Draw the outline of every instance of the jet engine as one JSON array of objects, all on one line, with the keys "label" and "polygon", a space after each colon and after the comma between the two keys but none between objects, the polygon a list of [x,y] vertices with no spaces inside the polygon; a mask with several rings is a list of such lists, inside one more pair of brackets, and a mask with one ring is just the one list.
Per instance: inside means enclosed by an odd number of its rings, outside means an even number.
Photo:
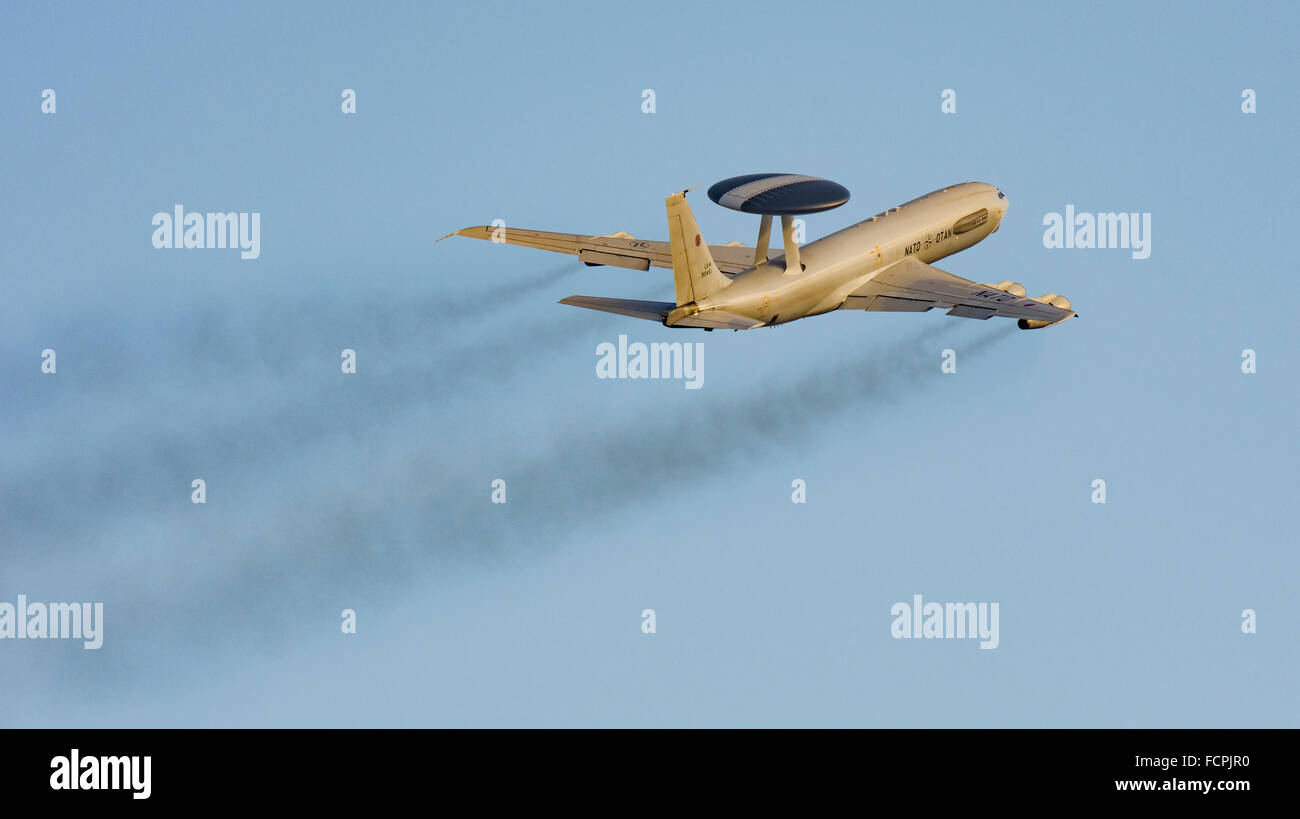
[{"label": "jet engine", "polygon": [[[1035,300],[1046,303],[1064,310],[1072,310],[1069,299],[1061,295],[1053,293],[1047,293]],[[1071,317],[1067,316],[1057,321],[1051,321],[1024,319],[1019,319],[1017,323],[1019,329],[1026,330],[1039,329],[1054,325]]]}]

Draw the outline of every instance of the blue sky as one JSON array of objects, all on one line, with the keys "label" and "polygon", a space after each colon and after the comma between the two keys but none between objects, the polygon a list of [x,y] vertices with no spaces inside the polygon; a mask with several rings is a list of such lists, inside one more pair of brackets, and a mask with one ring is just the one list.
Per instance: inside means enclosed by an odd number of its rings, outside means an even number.
[{"label": "blue sky", "polygon": [[[1288,241],[1297,207],[1292,6],[1098,3],[1070,11],[1035,5],[710,4],[477,6],[252,4],[12,7],[0,32],[3,87],[0,277],[0,600],[103,601],[105,645],[3,640],[0,724],[15,726],[739,726],[1293,726],[1300,724],[1294,508],[1297,286]],[[583,267],[554,255],[439,235],[499,218],[516,227],[665,239],[664,195],[761,170],[825,175],[853,191],[844,208],[807,218],[810,239],[954,181],[989,181],[1008,193],[1010,208],[998,234],[940,264],[975,281],[1013,280],[1069,296],[1082,317],[1041,333],[934,315],[838,313],[759,332],[696,334],[554,304],[569,294],[671,299],[669,273]],[[619,336],[704,343],[705,385],[596,379],[596,345]],[[1001,644],[990,652],[967,640],[892,640],[890,606],[917,593],[930,601],[998,601]],[[151,217],[174,207],[261,213],[261,255],[153,248]],[[1151,213],[1152,254],[1043,247],[1043,214],[1076,209]],[[711,243],[753,240],[754,218],[715,207],[698,190],[690,199]],[[495,477],[508,480],[509,504],[487,502]],[[958,373],[939,373],[942,349],[958,351]],[[339,372],[341,349],[357,350],[358,373]],[[208,503],[190,504],[192,478],[207,481]],[[790,503],[792,479],[807,480],[808,503]],[[39,372],[44,348],[57,350],[58,373]],[[340,633],[342,609],[357,611],[357,634]],[[343,88],[356,89],[357,114],[340,113]],[[956,90],[957,114],[940,113],[941,91]],[[641,634],[642,609],[656,610],[657,634]],[[1240,372],[1244,348],[1257,351],[1258,373]],[[1107,481],[1107,504],[1091,503],[1093,479]],[[1258,634],[1240,630],[1245,608],[1258,612]],[[57,113],[40,113],[44,88],[56,90]],[[1245,88],[1257,92],[1257,114],[1240,110]],[[655,90],[656,113],[642,114],[642,90]]]}]

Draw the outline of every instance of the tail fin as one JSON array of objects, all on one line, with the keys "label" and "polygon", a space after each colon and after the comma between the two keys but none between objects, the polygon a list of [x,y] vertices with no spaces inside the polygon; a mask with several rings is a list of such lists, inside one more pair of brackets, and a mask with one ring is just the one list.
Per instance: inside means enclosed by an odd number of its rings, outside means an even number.
[{"label": "tail fin", "polygon": [[723,275],[714,262],[707,244],[703,240],[693,213],[683,192],[667,197],[666,202],[677,306],[683,305],[706,298],[730,284],[730,280]]}]

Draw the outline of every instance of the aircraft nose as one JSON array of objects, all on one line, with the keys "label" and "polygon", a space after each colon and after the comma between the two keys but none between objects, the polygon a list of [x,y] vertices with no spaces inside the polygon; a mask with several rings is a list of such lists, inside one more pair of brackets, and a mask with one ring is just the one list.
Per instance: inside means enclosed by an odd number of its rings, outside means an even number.
[{"label": "aircraft nose", "polygon": [[995,218],[991,232],[997,232],[1003,219],[1008,205],[1008,201],[1006,196],[1000,188],[994,188],[997,194],[997,199],[993,206],[993,211]]}]

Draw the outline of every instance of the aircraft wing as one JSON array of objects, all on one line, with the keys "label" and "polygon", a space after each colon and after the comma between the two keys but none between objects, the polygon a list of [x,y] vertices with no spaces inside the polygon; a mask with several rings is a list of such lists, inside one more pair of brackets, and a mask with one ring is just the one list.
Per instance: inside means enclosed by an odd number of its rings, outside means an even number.
[{"label": "aircraft wing", "polygon": [[[948,309],[948,314],[961,317],[983,319],[997,316],[1052,323],[1062,321],[1076,314],[1069,309],[1069,300],[1049,294],[1051,301],[1034,299],[991,285],[976,283],[931,266],[913,257],[906,258],[882,270],[850,294],[840,308],[883,311],[922,312],[936,307]],[[1023,294],[1023,288],[1006,281],[1003,286],[1016,286]]]},{"label": "aircraft wing", "polygon": [[[610,265],[648,271],[650,266],[672,269],[672,256],[669,242],[639,240],[624,232],[602,236],[595,236],[539,231],[507,227],[475,226],[459,230],[442,238],[456,235],[492,241],[495,232],[504,243],[579,256],[579,260],[589,265]],[[716,265],[725,274],[733,275],[753,266],[754,249],[735,243],[727,245],[709,245],[709,250]]]}]

